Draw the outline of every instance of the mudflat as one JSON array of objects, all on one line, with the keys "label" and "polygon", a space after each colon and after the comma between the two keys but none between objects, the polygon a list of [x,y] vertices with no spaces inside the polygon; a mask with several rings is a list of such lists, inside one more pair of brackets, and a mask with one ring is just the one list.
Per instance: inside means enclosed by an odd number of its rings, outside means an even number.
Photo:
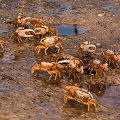
[{"label": "mudflat", "polygon": [[[68,73],[65,71],[61,71],[62,78],[56,82],[53,77],[50,82],[48,79],[50,75],[45,72],[40,72],[37,74],[31,75],[30,71],[33,65],[37,62],[39,63],[41,61],[51,62],[55,61],[56,51],[52,51],[48,50],[48,55],[46,56],[42,50],[38,56],[36,50],[34,50],[37,45],[39,45],[39,39],[30,39],[24,40],[21,44],[15,39],[9,39],[14,30],[7,22],[15,18],[20,14],[26,17],[38,18],[42,19],[46,24],[50,24],[58,28],[58,34],[61,38],[61,41],[60,41],[64,48],[61,52],[67,54],[74,55],[72,56],[80,57],[79,52],[79,47],[83,42],[88,41],[97,46],[96,54],[95,59],[103,59],[98,55],[102,50],[106,50],[110,49],[115,51],[115,54],[120,54],[120,5],[119,0],[87,0],[83,1],[75,0],[33,0],[16,0],[0,0],[0,38],[5,42],[4,47],[4,52],[1,48],[0,53],[0,119],[3,120],[57,120],[55,119],[64,120],[76,120],[80,119],[85,120],[119,120],[120,116],[120,69],[116,67],[110,66],[108,71],[106,72],[107,78],[101,78],[100,76],[96,79],[92,76],[86,73],[80,76],[80,78],[74,81],[72,76],[68,78]],[[97,100],[99,105],[98,108],[98,112],[94,112],[93,106],[88,113],[87,106],[76,102],[71,100],[65,105],[63,100],[65,92],[64,87],[69,85],[73,85],[84,88],[90,91]],[[87,62],[85,58],[84,61]]]}]

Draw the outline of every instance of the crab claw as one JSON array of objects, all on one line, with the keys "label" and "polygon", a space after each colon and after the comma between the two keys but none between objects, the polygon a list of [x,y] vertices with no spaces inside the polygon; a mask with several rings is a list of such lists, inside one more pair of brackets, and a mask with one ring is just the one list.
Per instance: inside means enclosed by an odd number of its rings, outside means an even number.
[{"label": "crab claw", "polygon": [[84,43],[80,45],[81,50],[83,51],[94,52],[96,50],[96,46],[92,44],[89,43],[91,42],[85,41],[87,42],[82,42]]},{"label": "crab claw", "polygon": [[96,46],[94,45],[85,45],[82,49],[84,50],[82,51],[94,52],[96,50]]},{"label": "crab claw", "polygon": [[24,29],[22,31],[21,29],[18,33],[18,36],[23,37],[33,37],[33,35],[27,35],[26,32],[33,32],[35,34],[34,30],[30,29]]},{"label": "crab claw", "polygon": [[70,63],[70,60],[62,60],[58,62],[59,64],[62,63]]}]

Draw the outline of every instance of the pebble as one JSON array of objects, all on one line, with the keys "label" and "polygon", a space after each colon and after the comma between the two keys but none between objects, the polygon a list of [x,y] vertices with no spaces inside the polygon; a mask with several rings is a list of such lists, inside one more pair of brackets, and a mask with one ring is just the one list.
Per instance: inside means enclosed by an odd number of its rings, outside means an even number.
[{"label": "pebble", "polygon": [[98,47],[102,45],[100,43],[96,43],[97,48]]},{"label": "pebble", "polygon": [[98,14],[98,17],[102,17],[106,14],[104,13],[100,13],[102,14]]}]

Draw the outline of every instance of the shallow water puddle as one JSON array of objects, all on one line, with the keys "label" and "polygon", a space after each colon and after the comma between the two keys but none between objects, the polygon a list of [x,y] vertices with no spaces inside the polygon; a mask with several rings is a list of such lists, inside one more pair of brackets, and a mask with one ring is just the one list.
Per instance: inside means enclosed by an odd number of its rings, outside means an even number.
[{"label": "shallow water puddle", "polygon": [[86,85],[88,86],[84,85],[83,88],[88,89],[88,91],[90,91],[93,95],[93,97],[94,95],[96,99],[97,98],[99,104],[100,104],[108,108],[115,107],[120,108],[120,103],[119,98],[120,100],[120,93],[119,95],[120,91],[120,86],[111,86],[99,85],[95,84],[97,85]]},{"label": "shallow water puddle", "polygon": [[61,25],[53,26],[56,27],[58,30],[58,35],[76,35],[88,32],[88,30],[86,30],[80,27],[81,26],[73,25],[66,25],[65,24]]},{"label": "shallow water puddle", "polygon": [[110,11],[114,11],[118,8],[115,6],[110,5],[108,6],[101,7],[104,9]]}]

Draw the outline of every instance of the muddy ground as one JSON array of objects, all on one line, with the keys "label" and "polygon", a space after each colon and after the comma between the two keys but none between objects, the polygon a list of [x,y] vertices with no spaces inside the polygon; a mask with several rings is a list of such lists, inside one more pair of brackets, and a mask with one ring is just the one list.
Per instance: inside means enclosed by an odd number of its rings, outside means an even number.
[{"label": "muddy ground", "polygon": [[[4,53],[1,48],[0,57],[0,120],[57,120],[55,119],[64,120],[79,120],[77,119],[86,120],[120,120],[120,69],[115,67],[111,66],[107,72],[107,78],[100,78],[96,79],[92,76],[87,74],[82,75],[79,80],[73,81],[72,75],[69,79],[67,72],[61,71],[62,78],[55,82],[53,77],[51,81],[48,80],[49,76],[46,72],[41,72],[37,74],[31,75],[30,72],[31,68],[36,62],[43,61],[48,61],[50,62],[55,61],[53,54],[57,55],[53,51],[46,56],[45,55],[43,50],[39,56],[33,49],[38,45],[39,39],[34,39],[24,40],[23,43],[19,43],[15,40],[9,38],[14,30],[7,24],[7,22],[20,14],[24,16],[28,16],[43,19],[45,23],[49,23],[56,26],[59,25],[73,25],[75,24],[85,30],[87,31],[81,34],[65,35],[61,35],[61,42],[64,48],[65,49],[60,52],[80,57],[79,54],[78,48],[81,43],[85,41],[89,41],[94,44],[99,43],[101,44],[97,49],[96,53],[100,53],[101,50],[114,49],[116,54],[120,54],[120,0],[85,0],[83,1],[77,0],[24,0],[0,0],[0,39],[5,40],[4,49]],[[92,106],[89,113],[87,110],[87,106],[78,103],[74,101],[70,101],[65,105],[63,99],[65,92],[64,87],[68,85],[74,85],[85,88],[90,91],[97,100],[99,104],[98,108],[98,112],[94,112],[94,108]],[[102,58],[97,55],[95,58]]]}]

